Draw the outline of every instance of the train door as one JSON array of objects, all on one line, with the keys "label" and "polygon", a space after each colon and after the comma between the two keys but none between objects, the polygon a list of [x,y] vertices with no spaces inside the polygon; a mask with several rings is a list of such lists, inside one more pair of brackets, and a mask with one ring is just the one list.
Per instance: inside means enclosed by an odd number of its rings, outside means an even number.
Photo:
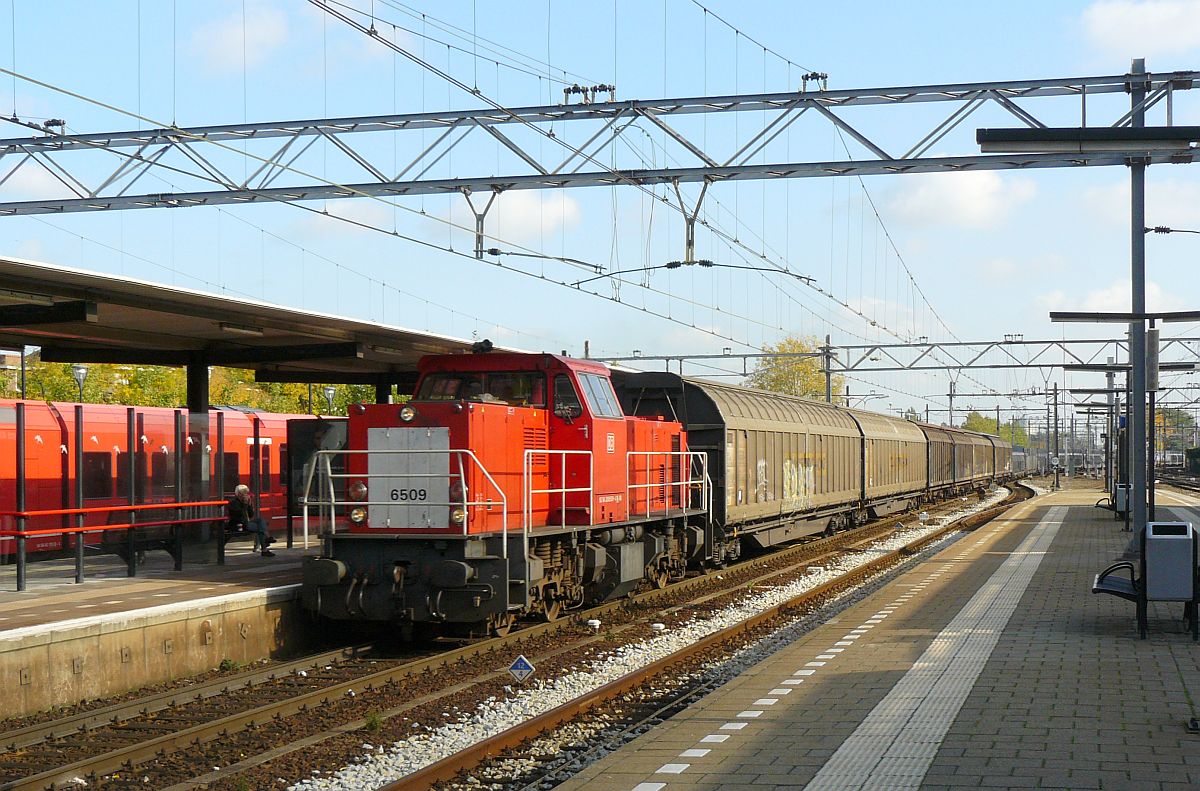
[{"label": "train door", "polygon": [[[589,488],[592,484],[590,478],[591,461],[586,455],[569,453],[564,455],[553,454],[549,455],[550,479],[549,489],[559,491],[550,495],[548,520],[552,523],[590,524],[591,504],[586,492],[564,492],[569,489]],[[549,425],[549,447],[556,451],[592,451],[592,423],[585,414],[579,394],[569,376],[562,372],[554,376],[551,395],[553,407]]]}]

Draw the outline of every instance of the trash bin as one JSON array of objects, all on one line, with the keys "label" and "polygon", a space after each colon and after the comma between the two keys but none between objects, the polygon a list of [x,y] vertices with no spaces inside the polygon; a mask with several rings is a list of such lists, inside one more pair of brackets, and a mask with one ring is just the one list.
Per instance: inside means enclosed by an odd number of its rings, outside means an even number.
[{"label": "trash bin", "polygon": [[1121,484],[1115,484],[1113,499],[1113,510],[1119,513],[1124,514],[1128,508],[1130,484]]},{"label": "trash bin", "polygon": [[1189,522],[1151,522],[1146,525],[1144,550],[1145,572],[1145,593],[1147,601],[1177,601],[1192,602],[1195,598],[1196,562],[1196,534]]}]

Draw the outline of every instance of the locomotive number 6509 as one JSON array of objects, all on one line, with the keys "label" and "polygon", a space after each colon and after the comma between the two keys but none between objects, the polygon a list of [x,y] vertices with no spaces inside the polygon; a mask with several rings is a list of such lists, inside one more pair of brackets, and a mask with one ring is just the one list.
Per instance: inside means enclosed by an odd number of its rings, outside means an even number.
[{"label": "locomotive number 6509", "polygon": [[427,490],[422,488],[420,489],[411,488],[409,489],[392,489],[390,492],[390,497],[392,501],[423,501],[427,500]]}]

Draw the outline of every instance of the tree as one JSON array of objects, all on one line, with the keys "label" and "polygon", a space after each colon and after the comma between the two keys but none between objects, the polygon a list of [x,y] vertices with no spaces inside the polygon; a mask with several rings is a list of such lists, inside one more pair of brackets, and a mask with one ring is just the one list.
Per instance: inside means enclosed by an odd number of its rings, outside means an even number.
[{"label": "tree", "polygon": [[1194,439],[1197,426],[1193,416],[1185,410],[1173,408],[1160,408],[1155,410],[1155,444],[1159,450],[1173,450],[1180,451],[1195,445]]},{"label": "tree", "polygon": [[[83,402],[135,406],[184,407],[186,399],[186,373],[183,368],[105,364],[88,364],[83,393]],[[296,383],[260,383],[255,381],[253,371],[213,366],[210,370],[210,403],[219,406],[236,406],[277,413],[305,413],[310,411],[308,385]],[[70,364],[41,362],[38,352],[26,358],[26,395],[30,400],[72,402],[79,399],[79,388]],[[361,385],[334,385],[333,414],[345,414],[349,404],[374,401],[374,387]],[[0,380],[0,396],[19,398],[19,376],[12,376]],[[313,412],[327,412],[322,386],[314,386]]]},{"label": "tree", "polygon": [[[746,378],[745,383],[750,387],[775,392],[821,399],[825,398],[826,384],[822,357],[818,356],[805,357],[770,356],[759,359],[754,370]],[[764,352],[771,355],[788,355],[820,352],[824,346],[817,338],[790,335],[778,343],[764,347]],[[835,398],[844,390],[844,378],[835,374],[832,378],[832,392]]]},{"label": "tree", "polygon": [[998,428],[996,419],[987,417],[977,412],[971,411],[961,426],[966,430],[998,436],[1002,439],[1012,441],[1013,446],[1022,447],[1028,446],[1029,439],[1024,429],[1018,424],[1014,425],[1012,420]]}]

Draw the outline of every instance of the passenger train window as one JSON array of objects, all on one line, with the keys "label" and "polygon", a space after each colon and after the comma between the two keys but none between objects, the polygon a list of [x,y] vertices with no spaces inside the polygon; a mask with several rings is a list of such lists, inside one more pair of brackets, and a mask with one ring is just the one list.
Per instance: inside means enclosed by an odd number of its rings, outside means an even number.
[{"label": "passenger train window", "polygon": [[286,443],[282,443],[279,448],[279,478],[278,485],[280,489],[285,489],[287,485],[288,455],[288,447]]},{"label": "passenger train window", "polygon": [[586,398],[594,416],[606,418],[622,418],[623,414],[608,379],[598,374],[580,373],[578,377],[582,384]]},{"label": "passenger train window", "polygon": [[268,491],[271,487],[271,446],[265,445],[260,447],[261,460],[260,477],[259,481],[261,489]]},{"label": "passenger train window", "polygon": [[[129,493],[129,457],[127,453],[123,453],[118,456],[116,464],[116,497],[124,501],[128,501]],[[135,502],[144,502],[146,489],[146,453],[138,450],[135,460],[135,479],[136,485]]]},{"label": "passenger train window", "polygon": [[236,452],[226,452],[224,456],[223,483],[223,493],[228,496],[232,496],[234,489],[241,483],[240,464],[239,466],[240,458]]},{"label": "passenger train window", "polygon": [[172,454],[154,453],[151,457],[150,496],[173,495],[175,491],[175,460]]},{"label": "passenger train window", "polygon": [[563,373],[555,376],[554,385],[554,406],[553,411],[556,416],[566,419],[573,419],[582,416],[582,407],[574,387],[569,378]]},{"label": "passenger train window", "polygon": [[108,452],[84,452],[83,457],[83,469],[82,490],[84,499],[110,499],[113,495],[113,484],[112,455]]}]

